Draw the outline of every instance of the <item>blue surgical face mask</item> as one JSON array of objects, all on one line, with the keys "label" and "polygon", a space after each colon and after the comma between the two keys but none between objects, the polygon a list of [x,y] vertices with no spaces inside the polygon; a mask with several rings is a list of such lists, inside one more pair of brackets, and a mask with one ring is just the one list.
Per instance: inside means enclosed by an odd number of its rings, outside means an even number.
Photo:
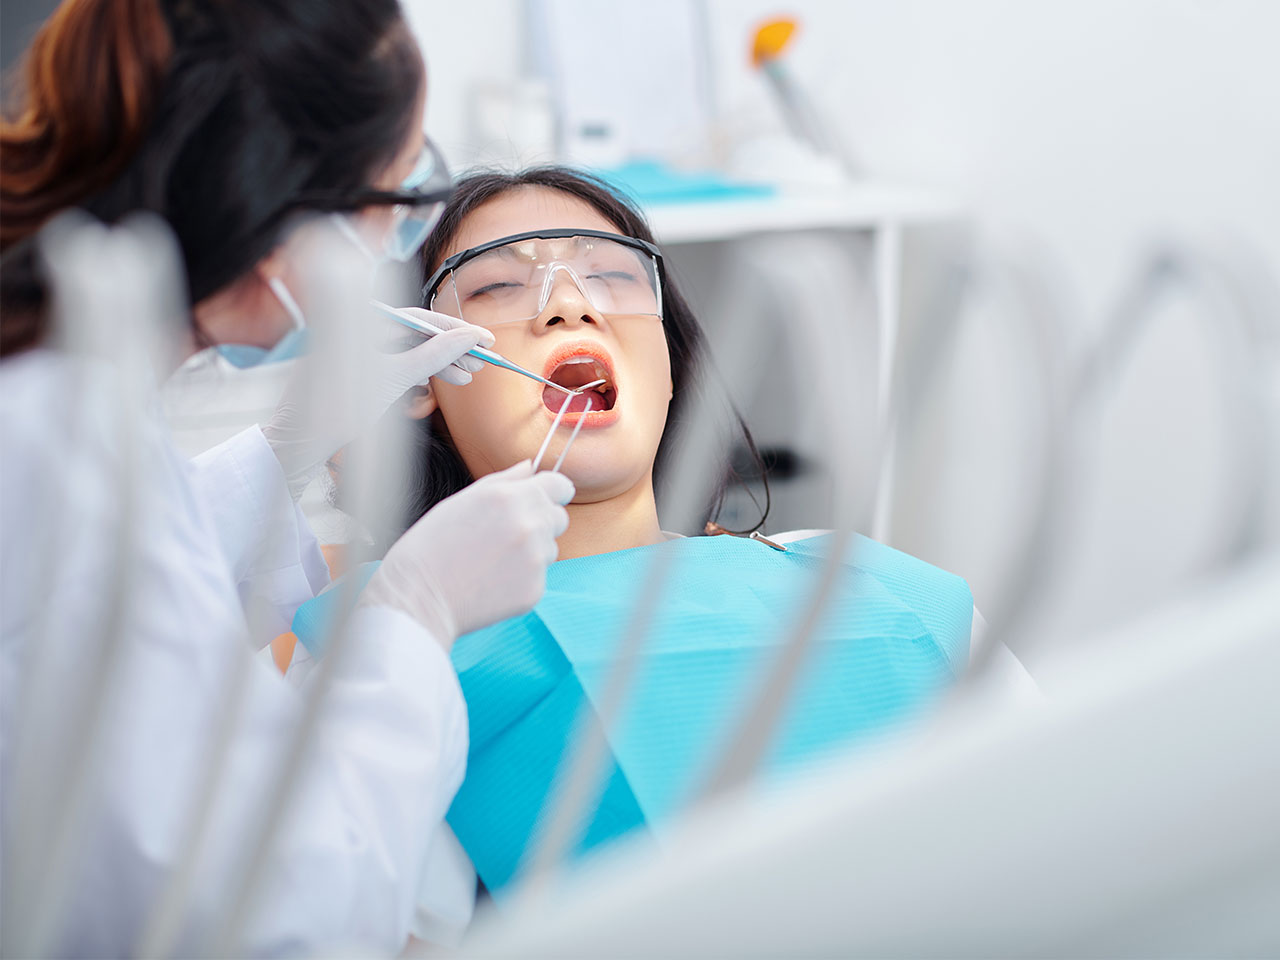
[{"label": "blue surgical face mask", "polygon": [[[245,369],[293,359],[306,352],[308,338],[306,332],[307,322],[301,306],[282,279],[277,276],[266,281],[268,287],[289,316],[294,328],[270,348],[246,344],[227,343],[217,345],[216,350],[221,356],[238,369]],[[371,276],[385,259],[374,253],[346,217],[335,213],[331,219],[339,234],[349,241],[371,263]]]},{"label": "blue surgical face mask", "polygon": [[307,331],[296,328],[287,334],[271,348],[245,344],[220,344],[216,347],[217,353],[237,369],[246,369],[291,360],[306,352],[307,344]]},{"label": "blue surgical face mask", "polygon": [[306,322],[302,309],[284,282],[277,276],[266,281],[268,287],[291,319],[294,327],[271,347],[232,343],[220,344],[215,348],[221,356],[238,369],[246,369],[293,359],[305,352],[307,343]]}]

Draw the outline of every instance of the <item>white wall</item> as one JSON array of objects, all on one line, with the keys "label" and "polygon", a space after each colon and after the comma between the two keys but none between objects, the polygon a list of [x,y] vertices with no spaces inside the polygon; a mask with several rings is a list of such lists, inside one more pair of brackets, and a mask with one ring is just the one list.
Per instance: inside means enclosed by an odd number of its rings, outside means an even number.
[{"label": "white wall", "polygon": [[[776,124],[766,90],[747,64],[751,27],[766,17],[788,10],[802,21],[791,62],[872,174],[948,187],[971,200],[985,221],[1031,227],[1070,259],[1072,274],[1096,303],[1142,238],[1156,228],[1218,224],[1241,230],[1280,261],[1280,59],[1274,55],[1280,30],[1280,5],[1270,0],[1084,0],[1027,3],[1022,0],[798,0],[782,5],[762,0],[711,0],[709,5],[717,95],[724,116],[746,127]],[[406,0],[405,6],[422,42],[430,71],[428,127],[460,160],[470,155],[465,99],[473,82],[517,77],[523,58],[523,3],[518,0]],[[620,64],[642,72],[645,64]]]},{"label": "white wall", "polygon": [[757,20],[788,9],[802,20],[792,62],[872,173],[952,188],[971,201],[985,222],[1032,228],[1062,254],[1089,304],[1102,302],[1120,270],[1150,232],[1169,226],[1197,228],[1216,224],[1238,229],[1280,259],[1280,59],[1275,56],[1280,27],[1280,5],[1270,0],[1074,0],[1063,2],[1012,0],[836,0],[777,4],[752,0],[712,0],[722,105],[742,111],[764,98],[759,81],[746,66],[746,34]]},{"label": "white wall", "polygon": [[478,151],[471,139],[467,109],[472,89],[477,83],[514,80],[521,74],[523,55],[523,2],[519,0],[467,0],[463,4],[440,0],[400,0],[408,18],[418,37],[427,65],[428,87],[426,128],[452,164],[467,164]]},{"label": "white wall", "polygon": [[[1273,54],[1280,31],[1280,5],[1269,1],[1206,3],[1150,0],[1032,3],[1002,0],[873,2],[791,4],[803,23],[793,63],[873,175],[921,181],[960,193],[988,233],[1020,235],[1048,252],[1064,284],[1072,327],[1066,331],[1065,360],[1096,335],[1125,278],[1157,237],[1235,235],[1257,248],[1280,280],[1280,59]],[[1221,529],[1234,519],[1228,441],[1221,417],[1221,383],[1197,311],[1184,301],[1162,309],[1141,358],[1125,371],[1104,419],[1092,431],[1098,456],[1079,495],[1085,516],[1054,610],[1062,624],[1099,622],[1132,611],[1203,569],[1219,549]],[[1027,506],[1028,462],[1038,454],[1034,383],[1017,366],[1028,354],[1016,347],[1018,317],[988,307],[962,345],[962,367],[946,396],[946,424],[917,438],[915,453],[916,477],[942,481],[929,516],[899,513],[897,542],[968,575],[981,602],[1009,572],[1009,546]],[[733,53],[756,18],[778,10],[768,3],[715,1],[722,105],[732,119],[762,97],[759,82]]]}]

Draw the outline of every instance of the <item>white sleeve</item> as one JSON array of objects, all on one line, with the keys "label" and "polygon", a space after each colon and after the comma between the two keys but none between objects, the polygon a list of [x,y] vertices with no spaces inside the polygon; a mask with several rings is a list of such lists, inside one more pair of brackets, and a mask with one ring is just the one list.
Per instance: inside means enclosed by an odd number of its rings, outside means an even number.
[{"label": "white sleeve", "polygon": [[259,427],[253,426],[192,459],[189,473],[192,489],[208,510],[212,525],[244,605],[261,601],[273,615],[265,636],[254,638],[260,646],[289,628],[298,606],[315,596],[329,581],[328,569],[317,541],[300,507],[291,499],[283,471]]},{"label": "white sleeve", "polygon": [[[417,892],[411,929],[412,936],[435,946],[452,949],[459,945],[473,917],[477,887],[477,874],[467,854],[447,823],[440,821],[427,842]],[[303,689],[308,689],[319,665],[303,644],[297,643],[285,675],[288,682]]]},{"label": "white sleeve", "polygon": [[[351,632],[328,698],[329,711],[319,744],[328,761],[315,767],[316,790],[305,779],[281,829],[276,865],[263,896],[266,907],[255,923],[253,941],[276,953],[283,946],[353,941],[399,951],[415,918],[423,865],[438,846],[435,836],[464,775],[467,749],[467,715],[458,682],[447,654],[419,625],[397,610],[358,607],[351,620]],[[265,745],[262,760],[269,765],[282,743]],[[249,758],[244,776],[261,775],[262,764]],[[313,673],[303,691],[310,693],[321,675]],[[341,859],[352,856],[354,869],[341,870]],[[287,686],[276,674],[272,684]]]},{"label": "white sleeve", "polygon": [[[185,956],[200,948],[222,914],[304,713],[304,697],[250,651],[235,585],[203,504],[190,487],[186,462],[171,448],[157,423],[144,431],[135,499],[119,487],[120,448],[110,416],[86,414],[84,375],[50,378],[38,363],[0,362],[0,526],[0,785],[7,838],[22,836],[39,845],[71,826],[54,818],[61,760],[81,737],[92,736],[85,785],[64,909],[57,917],[53,955],[130,955],[186,844],[192,811],[207,796],[211,814],[176,952]],[[264,881],[240,949],[251,956],[302,953],[340,946],[394,954],[408,935],[427,846],[463,778],[467,748],[467,716],[455,673],[443,648],[410,618],[386,608],[357,610],[343,656],[334,662],[326,708],[285,821],[272,839]],[[215,732],[224,727],[236,677],[245,680],[220,777],[207,789]],[[102,669],[106,624],[120,616],[119,656]],[[95,690],[106,691],[102,710],[85,718]],[[23,777],[15,776],[23,756],[33,761]],[[27,695],[37,675],[45,680],[37,695]]]},{"label": "white sleeve", "polygon": [[473,865],[455,834],[446,823],[440,823],[428,844],[417,897],[411,931],[415,937],[440,947],[455,948],[461,941],[473,917],[477,887],[477,875]]}]

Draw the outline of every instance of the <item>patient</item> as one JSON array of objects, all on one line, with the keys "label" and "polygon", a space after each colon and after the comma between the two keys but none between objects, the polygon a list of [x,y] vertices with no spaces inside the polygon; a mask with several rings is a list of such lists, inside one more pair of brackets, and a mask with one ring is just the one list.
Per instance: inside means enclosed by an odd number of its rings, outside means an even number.
[{"label": "patient", "polygon": [[[614,766],[601,809],[585,830],[583,849],[640,823],[653,829],[698,787],[720,740],[727,735],[807,593],[823,541],[792,543],[785,554],[753,540],[722,536],[675,541],[659,525],[654,482],[672,438],[666,429],[691,404],[691,375],[705,348],[702,331],[668,275],[643,218],[604,185],[575,171],[546,167],[515,175],[483,174],[462,181],[424,251],[424,306],[491,328],[502,355],[569,388],[604,381],[572,402],[548,454],[555,457],[578,418],[582,428],[562,467],[578,488],[543,602],[530,615],[460,638],[453,652],[469,707],[472,746],[468,774],[449,820],[491,889],[511,879],[570,731],[574,711],[556,706],[559,699],[593,700],[627,622],[646,558],[659,549],[673,552],[673,563],[626,716],[611,733]],[[867,540],[848,564],[815,665],[796,690],[798,703],[815,705],[815,716],[794,715],[782,726],[772,760],[783,763],[897,722],[935,697],[967,659],[973,602],[963,581]],[[464,388],[436,380],[414,401],[413,415],[430,419],[432,441],[423,459],[421,511],[472,480],[536,455],[565,395],[508,371],[487,366]],[[860,701],[822,715],[823,697]]]},{"label": "patient", "polygon": [[[658,833],[701,787],[806,604],[829,537],[790,540],[784,550],[739,536],[676,537],[660,529],[654,486],[673,441],[668,426],[687,414],[694,388],[690,379],[705,349],[702,331],[670,278],[643,218],[601,182],[563,168],[539,168],[513,175],[483,173],[460,182],[424,252],[424,306],[491,328],[500,354],[569,388],[602,381],[573,400],[550,446],[544,469],[554,461],[574,425],[582,428],[562,467],[578,488],[544,598],[531,613],[459,638],[452,653],[468,708],[471,745],[467,773],[448,820],[484,883],[501,898],[547,814],[543,807],[580,713],[599,709],[607,675],[627,626],[641,612],[651,619],[623,713],[610,726],[607,777],[577,839],[575,854],[631,831]],[[847,558],[812,650],[763,762],[765,773],[777,772],[899,725],[931,705],[967,663],[974,608],[964,580],[860,537]],[[427,435],[415,510],[419,514],[473,480],[537,455],[565,394],[500,368],[487,367],[463,388],[435,379],[412,399],[410,415],[422,419]],[[668,562],[658,609],[637,610],[638,593],[654,556]]]}]

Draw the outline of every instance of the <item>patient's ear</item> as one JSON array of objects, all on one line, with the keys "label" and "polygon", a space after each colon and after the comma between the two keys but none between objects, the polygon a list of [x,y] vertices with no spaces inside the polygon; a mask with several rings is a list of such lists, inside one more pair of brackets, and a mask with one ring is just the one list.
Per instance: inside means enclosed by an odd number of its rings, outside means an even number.
[{"label": "patient's ear", "polygon": [[438,403],[434,392],[429,384],[421,386],[416,386],[406,393],[404,402],[406,415],[411,419],[420,420],[430,417],[438,408]]}]

